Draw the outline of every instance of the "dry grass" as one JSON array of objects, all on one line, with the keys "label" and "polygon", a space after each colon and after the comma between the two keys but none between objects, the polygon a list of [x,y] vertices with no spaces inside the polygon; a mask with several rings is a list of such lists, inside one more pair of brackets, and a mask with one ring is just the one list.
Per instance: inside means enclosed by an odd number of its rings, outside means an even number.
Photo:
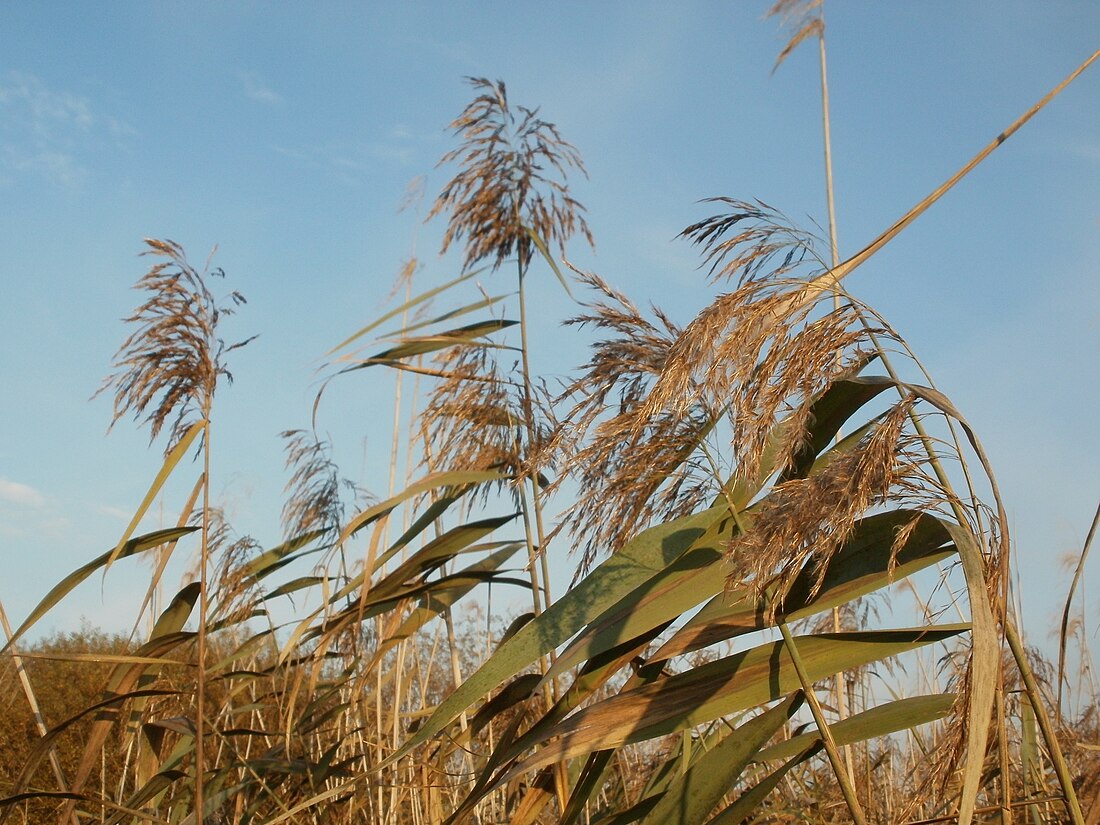
[{"label": "dry grass", "polygon": [[[770,704],[807,697],[820,733],[855,731],[856,757],[845,769],[831,747],[828,765],[806,747],[780,766],[755,747],[710,799],[711,812],[747,799],[757,820],[835,822],[862,807],[875,822],[952,816],[961,804],[991,815],[1023,794],[1047,793],[1026,810],[1032,821],[1059,819],[1058,741],[1067,744],[1073,778],[1095,800],[1089,822],[1100,821],[1095,698],[1070,729],[1042,742],[1035,728],[1044,706],[1026,674],[1061,681],[1045,664],[1005,660],[997,673],[971,671],[975,657],[1000,651],[995,620],[1007,624],[1004,513],[990,474],[995,513],[980,502],[955,426],[988,471],[981,444],[943,394],[902,381],[892,363],[905,342],[839,287],[840,279],[933,201],[927,200],[837,273],[820,260],[809,237],[764,203],[716,198],[723,211],[685,229],[719,293],[684,327],[655,308],[645,312],[594,273],[575,273],[596,296],[570,324],[597,332],[590,359],[555,401],[530,373],[523,283],[533,258],[579,234],[592,241],[581,206],[569,193],[565,173],[584,170],[578,153],[537,111],[510,106],[503,83],[474,78],[475,99],[452,125],[462,144],[443,158],[459,167],[430,212],[448,215],[442,248],[462,243],[465,278],[477,263],[517,259],[522,366],[506,372],[498,362],[505,322],[411,338],[354,368],[389,363],[433,380],[415,430],[428,476],[349,517],[344,499],[356,496],[315,432],[287,431],[286,542],[268,550],[234,532],[209,499],[209,466],[204,465],[199,584],[187,584],[163,611],[134,659],[114,658],[100,706],[88,699],[97,738],[79,754],[78,781],[60,811],[189,822],[206,800],[205,821],[405,824],[633,820],[708,783],[713,763]],[[162,258],[137,285],[146,295],[102,391],[115,391],[113,422],[130,415],[174,444],[198,423],[206,436],[217,382],[228,375],[218,324],[243,298],[217,302],[206,281],[221,272],[194,269],[174,242],[148,241],[149,253]],[[950,559],[962,559],[974,626],[936,626],[962,584],[953,570],[942,570],[915,629],[892,632],[856,596]],[[556,530],[544,530],[541,508],[551,493],[571,490],[578,494],[561,521],[580,539],[582,570],[610,555],[543,613],[535,564]],[[461,630],[451,609],[485,583],[531,586],[535,610],[508,628]],[[821,628],[821,613],[837,603],[846,632],[792,636],[780,607],[799,577],[799,617]],[[819,681],[846,675],[859,728],[822,714]],[[794,21],[789,50],[822,30],[820,3],[782,1],[771,10]],[[653,649],[694,621],[716,646],[691,656],[657,658]],[[109,733],[125,743],[126,757],[96,792],[84,785]],[[49,740],[31,749],[5,803],[9,816],[23,800],[50,798],[28,784]],[[892,700],[916,681],[891,665],[896,654],[918,668],[924,711]],[[269,604],[288,596],[307,605],[286,627],[275,627]],[[135,555],[184,537],[177,531],[116,547]],[[516,514],[497,516],[501,494],[519,501],[523,537],[510,533]],[[987,720],[983,680],[996,679],[1001,708]],[[529,580],[518,581],[507,567],[525,545]],[[867,733],[882,709],[897,715],[894,727]],[[69,589],[107,561],[100,559],[61,584]],[[794,722],[776,729],[775,745],[801,732]],[[876,359],[889,375],[855,380]],[[399,283],[411,308],[411,262]],[[751,796],[773,779],[783,794]],[[354,545],[362,560],[349,567],[344,545]],[[949,484],[959,474],[967,481],[965,498]],[[198,633],[184,629],[197,601]],[[836,780],[851,780],[845,809]],[[430,369],[414,358],[437,351]],[[834,444],[840,426],[854,434]]]},{"label": "dry grass", "polygon": [[218,334],[218,322],[246,300],[238,291],[231,292],[226,303],[220,303],[208,287],[208,278],[225,276],[221,269],[209,269],[209,261],[201,272],[189,264],[182,248],[173,241],[146,239],[148,249],[144,254],[167,258],[150,269],[134,287],[150,296],[125,321],[137,327],[124,341],[114,359],[115,372],[105,380],[99,392],[115,390],[113,424],[126,415],[149,424],[152,441],[167,423],[170,432],[166,454],[194,422],[208,417],[219,375],[232,380],[223,355],[250,342],[251,338],[227,346]]},{"label": "dry grass", "polygon": [[585,171],[577,149],[562,138],[555,125],[538,118],[538,111],[509,104],[505,83],[481,78],[468,78],[477,95],[450,127],[463,143],[443,157],[440,164],[457,163],[461,170],[447,183],[433,205],[428,218],[445,213],[449,215],[441,250],[445,252],[453,242],[465,242],[464,263],[467,268],[489,258],[495,268],[516,255],[524,266],[530,261],[535,247],[528,230],[561,249],[577,229],[592,244],[592,236],[583,216],[584,207],[571,196],[564,182],[567,170]]},{"label": "dry grass", "polygon": [[[913,436],[904,434],[913,403],[910,399],[895,405],[853,449],[831,461],[819,472],[775,485],[765,500],[753,511],[748,529],[730,542],[727,551],[731,570],[727,587],[732,589],[748,585],[761,597],[767,592],[774,594],[773,604],[777,609],[797,575],[808,566],[819,571],[810,594],[817,595],[831,559],[846,543],[858,521],[876,506],[927,493],[927,474],[922,470],[925,461]],[[908,534],[904,529],[896,535],[893,555],[904,544]]]}]

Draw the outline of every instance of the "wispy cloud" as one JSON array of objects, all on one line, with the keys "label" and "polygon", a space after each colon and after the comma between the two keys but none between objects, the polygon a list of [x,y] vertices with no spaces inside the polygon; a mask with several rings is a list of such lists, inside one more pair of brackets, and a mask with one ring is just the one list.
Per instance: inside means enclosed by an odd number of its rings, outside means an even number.
[{"label": "wispy cloud", "polygon": [[284,98],[266,84],[259,74],[253,71],[240,71],[238,75],[244,94],[251,100],[262,103],[272,105],[281,103]]},{"label": "wispy cloud", "polygon": [[134,514],[121,508],[105,505],[101,505],[96,508],[99,513],[121,521],[129,521]]},{"label": "wispy cloud", "polygon": [[117,147],[136,131],[123,121],[96,111],[90,99],[65,90],[50,89],[41,79],[31,74],[12,71],[0,76],[0,165],[12,172],[37,174],[65,186],[76,185],[87,173],[79,158],[84,151],[106,145]]},{"label": "wispy cloud", "polygon": [[34,507],[43,507],[46,502],[45,496],[39,491],[31,486],[0,477],[0,500],[20,505]]},{"label": "wispy cloud", "polygon": [[320,146],[292,147],[277,145],[272,148],[278,153],[308,166],[324,170],[345,183],[357,183],[372,172],[384,166],[411,166],[417,158],[417,150],[408,139],[400,135],[394,135],[389,139],[377,142],[337,142]]}]

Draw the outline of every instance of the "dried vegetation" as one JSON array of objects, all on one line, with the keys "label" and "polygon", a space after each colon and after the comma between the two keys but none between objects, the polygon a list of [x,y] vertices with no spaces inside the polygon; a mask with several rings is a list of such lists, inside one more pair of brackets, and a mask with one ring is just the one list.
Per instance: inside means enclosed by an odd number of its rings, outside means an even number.
[{"label": "dried vegetation", "polygon": [[[443,158],[457,169],[430,212],[444,219],[443,248],[462,243],[463,272],[448,284],[413,295],[414,262],[403,270],[404,303],[333,350],[332,377],[389,367],[427,384],[422,411],[394,427],[409,440],[408,479],[377,501],[344,480],[316,431],[286,431],[288,482],[281,543],[269,547],[235,534],[209,496],[210,423],[218,380],[229,375],[217,324],[241,296],[220,304],[209,288],[212,272],[192,269],[178,244],[150,240],[150,253],[164,257],[137,285],[150,297],[137,309],[106,388],[116,391],[114,421],[130,414],[168,444],[152,497],[168,475],[187,473],[186,448],[201,432],[205,465],[175,527],[134,536],[150,497],[118,544],[63,581],[11,637],[0,674],[7,729],[27,729],[22,696],[34,703],[66,676],[45,663],[96,663],[78,709],[47,699],[48,733],[33,730],[4,749],[0,817],[18,822],[416,823],[843,822],[1100,822],[1097,697],[1079,680],[1072,718],[1050,710],[1063,678],[1020,643],[1007,592],[1007,532],[995,480],[974,431],[906,355],[905,341],[843,288],[842,279],[936,199],[928,199],[845,264],[824,264],[811,239],[764,203],[718,197],[716,214],[685,229],[717,294],[684,326],[655,307],[646,312],[596,274],[569,268],[587,300],[567,324],[594,339],[590,357],[556,394],[530,372],[525,283],[531,272],[562,274],[557,255],[575,233],[592,237],[565,175],[584,171],[578,151],[535,111],[510,105],[503,82],[473,79],[475,99],[452,125],[461,145]],[[20,646],[19,639],[65,593],[93,572],[132,555],[156,554],[155,591],[167,557],[200,532],[196,578],[149,615],[148,629],[127,644],[97,637]],[[517,292],[476,298],[426,319],[429,300],[456,294],[514,260]],[[819,4],[778,3],[775,12],[796,15],[790,49],[825,32]],[[575,585],[556,602],[550,598],[547,557],[563,560],[567,539],[579,548]],[[533,610],[504,628],[491,606],[504,586],[530,590]],[[366,358],[351,345],[399,314],[403,327]],[[893,627],[904,587],[916,600],[914,627]],[[290,623],[277,624],[274,603],[298,605]],[[458,316],[491,312],[479,321],[451,328]],[[489,599],[488,615],[455,608]]]}]

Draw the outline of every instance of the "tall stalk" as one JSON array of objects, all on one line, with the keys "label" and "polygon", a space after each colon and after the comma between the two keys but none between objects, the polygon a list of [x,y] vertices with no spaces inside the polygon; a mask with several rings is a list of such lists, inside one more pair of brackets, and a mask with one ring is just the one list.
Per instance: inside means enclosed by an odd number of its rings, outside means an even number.
[{"label": "tall stalk", "polygon": [[[443,157],[442,163],[457,162],[460,167],[436,200],[428,218],[447,211],[449,219],[443,242],[443,252],[455,241],[463,241],[465,271],[487,259],[494,271],[513,255],[516,259],[521,345],[521,382],[519,404],[523,417],[522,438],[515,438],[514,463],[528,549],[528,567],[535,613],[540,613],[550,601],[549,574],[538,467],[532,465],[539,433],[535,418],[526,299],[526,280],[536,247],[545,253],[547,244],[561,248],[578,228],[591,243],[591,235],[582,215],[583,207],[567,192],[565,170],[585,171],[578,151],[561,137],[556,127],[538,117],[537,111],[509,104],[504,83],[480,78],[469,79],[478,94],[451,126],[463,143]],[[526,489],[530,477],[530,501]]]},{"label": "tall stalk", "polygon": [[[821,24],[818,36],[819,67],[821,91],[823,142],[831,266],[836,267],[840,261],[833,175],[831,136],[831,120],[825,39],[824,4],[822,0],[820,15]],[[850,714],[845,678],[842,672],[835,677],[835,689],[838,719],[842,720]],[[849,776],[854,776],[854,763],[851,745],[846,745],[841,749]],[[841,631],[840,608],[835,606],[832,611],[834,631]],[[841,303],[840,293],[834,295],[834,310],[839,311]],[[842,437],[842,431],[838,429],[835,441],[839,443]]]},{"label": "tall stalk", "polygon": [[116,372],[107,378],[100,390],[115,389],[113,425],[126,414],[149,424],[152,441],[166,425],[170,431],[165,465],[119,545],[119,551],[151,504],[152,496],[181,459],[184,451],[198,434],[202,435],[203,493],[199,571],[199,612],[196,646],[197,665],[195,697],[194,782],[194,816],[201,821],[204,803],[207,618],[209,604],[208,573],[210,546],[210,507],[211,411],[219,377],[231,378],[222,356],[248,343],[252,338],[227,346],[219,336],[219,322],[245,300],[239,292],[231,292],[228,303],[219,302],[208,287],[208,278],[225,276],[221,269],[195,269],[187,261],[183,248],[172,241],[146,240],[148,254],[163,258],[134,287],[150,295],[126,321],[137,328],[123,343],[115,357]]},{"label": "tall stalk", "polygon": [[199,619],[196,644],[197,650],[195,741],[195,804],[196,820],[201,823],[204,819],[204,770],[206,662],[208,594],[207,574],[209,557],[210,505],[209,491],[210,467],[210,410],[208,402],[204,405],[203,470],[203,496],[200,563]]},{"label": "tall stalk", "polygon": [[[520,320],[521,352],[521,364],[523,384],[522,404],[528,449],[536,442],[536,429],[533,405],[533,393],[530,368],[526,295],[527,264],[517,260],[518,300]],[[536,614],[549,607],[551,603],[550,578],[545,542],[545,535],[540,486],[538,482],[538,469],[533,467],[527,476],[531,486],[531,497],[537,546],[528,550],[534,565],[534,555],[538,556],[541,577],[542,598],[535,601]],[[526,512],[526,489],[521,492]],[[532,581],[533,587],[536,580],[533,576]]]},{"label": "tall stalk", "polygon": [[[832,160],[831,119],[825,33],[824,0],[805,3],[798,29],[777,60],[776,69],[804,37],[816,34],[818,53],[825,181],[831,267],[836,268],[840,262]],[[834,691],[838,721],[850,715],[845,674],[839,672],[834,678]],[[792,8],[788,0],[781,0],[772,7],[768,14],[790,16],[799,13],[797,7]],[[854,777],[854,763],[851,745],[844,745],[841,750],[848,775]],[[835,606],[831,612],[834,633],[842,630],[840,606]],[[842,299],[839,293],[833,295],[833,306],[835,313],[840,311]],[[844,434],[838,429],[834,442],[839,444]]]}]

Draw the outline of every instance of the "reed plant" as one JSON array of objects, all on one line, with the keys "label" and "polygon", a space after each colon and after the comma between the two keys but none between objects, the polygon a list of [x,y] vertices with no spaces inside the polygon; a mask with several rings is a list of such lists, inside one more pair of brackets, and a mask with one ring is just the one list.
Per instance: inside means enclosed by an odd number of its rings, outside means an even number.
[{"label": "reed plant", "polygon": [[[458,275],[419,293],[406,280],[402,303],[336,345],[325,381],[371,380],[385,366],[423,381],[423,409],[404,437],[420,446],[405,484],[395,482],[377,499],[345,480],[317,426],[326,409],[319,395],[310,429],[285,431],[288,479],[280,540],[271,547],[235,532],[209,494],[215,392],[229,375],[221,323],[241,298],[217,299],[211,286],[219,271],[193,268],[177,243],[148,241],[159,260],[137,285],[144,294],[105,388],[115,394],[114,421],[132,415],[166,440],[164,464],[119,542],[61,581],[9,638],[1,680],[20,678],[15,664],[37,654],[100,667],[81,707],[33,734],[4,783],[0,819],[180,823],[624,823],[1044,821],[1095,822],[1100,815],[1095,702],[1071,724],[1048,711],[1063,674],[1023,649],[1011,610],[1008,529],[995,477],[975,430],[923,369],[899,332],[848,289],[847,278],[1024,124],[1062,85],[866,247],[845,260],[763,202],[718,196],[682,236],[701,253],[703,307],[686,325],[639,306],[605,279],[558,260],[572,236],[592,237],[566,175],[583,171],[579,153],[538,111],[512,105],[503,83],[473,78],[474,99],[452,124],[460,145],[443,160],[457,169],[431,210],[446,219],[442,247],[462,246]],[[158,559],[145,610],[170,553],[197,538],[195,573],[128,647],[81,651],[13,646],[68,592],[94,573],[143,555]],[[547,392],[532,371],[526,281],[537,264],[583,296],[569,327],[596,340],[560,394]],[[149,506],[198,445],[203,467],[174,527],[137,534]],[[533,609],[510,624],[463,625],[460,609],[507,586],[530,590]],[[546,548],[552,539],[579,548],[575,584],[552,601]],[[910,586],[920,609],[911,626],[894,627],[894,611],[874,612],[875,597]],[[792,36],[790,47],[824,32],[818,5]],[[495,295],[485,285],[504,266],[515,266],[515,288]],[[60,753],[62,775],[43,770]]]}]

